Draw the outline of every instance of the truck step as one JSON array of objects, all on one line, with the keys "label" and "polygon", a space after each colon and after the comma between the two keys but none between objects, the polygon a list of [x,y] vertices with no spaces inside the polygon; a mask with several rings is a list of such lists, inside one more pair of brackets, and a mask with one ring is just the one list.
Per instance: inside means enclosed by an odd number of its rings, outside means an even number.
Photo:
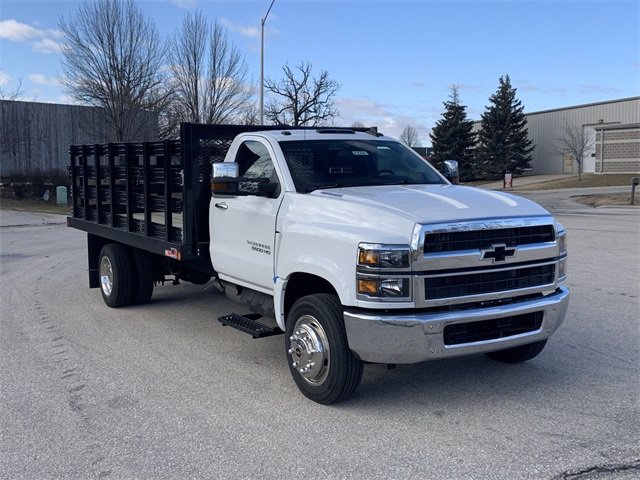
[{"label": "truck step", "polygon": [[232,312],[230,315],[222,316],[217,319],[223,326],[227,326],[227,325],[249,334],[254,338],[261,338],[284,333],[279,327],[265,325],[257,321],[257,320],[263,316],[254,313],[250,314],[240,315]]}]

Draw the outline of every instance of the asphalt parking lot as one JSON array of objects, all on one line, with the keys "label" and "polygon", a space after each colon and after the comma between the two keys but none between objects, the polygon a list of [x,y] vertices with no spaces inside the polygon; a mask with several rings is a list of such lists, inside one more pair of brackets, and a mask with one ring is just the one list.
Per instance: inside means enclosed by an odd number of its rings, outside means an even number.
[{"label": "asphalt parking lot", "polygon": [[238,309],[209,286],[184,285],[158,287],[150,305],[113,310],[103,304],[99,291],[88,289],[84,233],[66,228],[63,217],[0,211],[0,289],[1,293],[0,378],[0,479],[71,478],[366,478],[547,479],[638,478],[640,474],[639,356],[640,298],[640,215],[633,209],[593,209],[565,203],[554,210],[555,200],[546,196],[544,200],[569,231],[571,303],[567,319],[539,357],[522,365],[498,364],[482,356],[404,366],[391,370],[379,365],[367,365],[361,386],[349,401],[328,407],[311,403],[298,392],[286,368],[281,335],[256,341],[215,321],[218,316]]}]

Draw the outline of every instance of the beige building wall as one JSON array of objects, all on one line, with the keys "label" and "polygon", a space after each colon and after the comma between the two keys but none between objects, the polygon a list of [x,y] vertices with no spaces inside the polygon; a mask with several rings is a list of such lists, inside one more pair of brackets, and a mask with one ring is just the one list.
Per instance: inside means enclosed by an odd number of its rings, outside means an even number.
[{"label": "beige building wall", "polygon": [[[605,131],[605,172],[610,171],[640,172],[637,159],[634,164],[633,157],[638,158],[637,151],[633,148],[633,138],[627,137],[609,145],[609,135],[622,125],[640,124],[640,97],[630,98],[530,113],[526,115],[528,124],[529,138],[533,141],[535,148],[533,153],[531,174],[549,174],[578,173],[578,164],[562,152],[561,139],[567,125],[577,126],[583,130],[584,134],[592,140],[592,146],[583,159],[583,172],[587,173],[591,172],[596,173],[602,172],[602,165],[598,162],[602,155],[598,149],[597,131],[601,132],[603,127],[613,129]],[[607,158],[610,158],[612,163],[607,166]],[[622,135],[633,135],[633,133],[625,133]]]},{"label": "beige building wall", "polygon": [[632,124],[630,125],[616,125],[596,127],[595,157],[596,159],[595,166],[596,172],[603,173],[636,173],[640,172],[640,124]]}]

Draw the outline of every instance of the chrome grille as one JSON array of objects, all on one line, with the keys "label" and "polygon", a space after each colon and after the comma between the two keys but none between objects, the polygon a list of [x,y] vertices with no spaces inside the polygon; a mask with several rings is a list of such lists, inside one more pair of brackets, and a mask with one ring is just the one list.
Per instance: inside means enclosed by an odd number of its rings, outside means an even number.
[{"label": "chrome grille", "polygon": [[[558,265],[560,254],[553,217],[543,215],[538,217],[484,219],[476,221],[418,225],[414,231],[412,266],[414,274],[414,292],[422,292],[415,298],[417,307],[437,307],[520,297],[554,289],[558,281]],[[491,256],[491,252],[498,249],[510,254]]]},{"label": "chrome grille", "polygon": [[553,225],[533,225],[520,227],[463,231],[434,232],[425,234],[424,247],[424,253],[436,253],[485,248],[493,244],[504,244],[510,247],[555,241],[555,233]]},{"label": "chrome grille", "polygon": [[524,289],[553,284],[555,277],[555,264],[550,264],[535,266],[527,266],[520,268],[511,268],[500,270],[493,270],[489,272],[469,272],[458,274],[447,274],[435,276],[426,276],[424,281],[425,297],[427,301],[431,300],[479,295],[490,293]]}]

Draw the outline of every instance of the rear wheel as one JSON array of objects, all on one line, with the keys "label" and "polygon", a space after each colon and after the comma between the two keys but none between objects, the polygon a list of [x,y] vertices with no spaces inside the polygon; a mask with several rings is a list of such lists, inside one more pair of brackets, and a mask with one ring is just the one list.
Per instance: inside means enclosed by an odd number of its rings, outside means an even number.
[{"label": "rear wheel", "polygon": [[134,277],[132,298],[131,303],[135,305],[140,305],[148,303],[151,299],[154,287],[154,267],[152,255],[145,251],[137,249],[131,249],[131,255],[133,260],[134,270]]},{"label": "rear wheel", "polygon": [[363,370],[363,363],[354,356],[348,346],[343,320],[343,311],[337,296],[329,294],[315,294],[300,298],[293,306],[287,318],[285,347],[290,371],[300,391],[308,398],[318,403],[329,404],[346,399],[353,393],[361,381]]},{"label": "rear wheel", "polygon": [[494,352],[486,353],[486,356],[494,360],[505,363],[520,363],[532,359],[542,352],[547,342],[547,339],[541,341],[504,350]]},{"label": "rear wheel", "polygon": [[133,269],[127,248],[119,244],[107,244],[102,249],[100,253],[99,264],[100,286],[103,299],[109,307],[116,308],[130,304],[133,292],[132,271]]}]

